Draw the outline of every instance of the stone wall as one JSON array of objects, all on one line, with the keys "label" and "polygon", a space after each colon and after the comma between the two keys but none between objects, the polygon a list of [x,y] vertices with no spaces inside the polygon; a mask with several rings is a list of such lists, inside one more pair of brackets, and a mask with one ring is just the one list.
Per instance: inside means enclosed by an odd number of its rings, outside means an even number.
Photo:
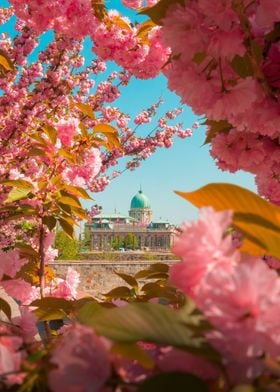
[{"label": "stone wall", "polygon": [[[79,288],[80,291],[96,296],[101,293],[106,293],[115,287],[127,285],[121,278],[114,273],[114,271],[121,272],[132,275],[141,270],[149,268],[150,265],[159,261],[133,261],[135,262],[127,261],[118,262],[102,261],[62,261],[57,260],[56,262],[48,264],[56,271],[58,276],[64,278],[68,267],[72,267],[80,273],[81,282]],[[173,264],[177,260],[169,260],[167,264]]]}]

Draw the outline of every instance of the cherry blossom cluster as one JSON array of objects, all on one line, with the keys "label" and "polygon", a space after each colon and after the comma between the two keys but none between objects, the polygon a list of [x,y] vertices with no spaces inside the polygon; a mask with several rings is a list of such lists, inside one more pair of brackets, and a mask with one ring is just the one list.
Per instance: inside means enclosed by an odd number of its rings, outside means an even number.
[{"label": "cherry blossom cluster", "polygon": [[169,7],[163,22],[162,34],[165,43],[172,48],[172,65],[163,69],[169,81],[169,88],[179,94],[183,103],[190,105],[197,115],[207,115],[211,145],[211,154],[216,160],[219,168],[233,172],[241,169],[255,174],[259,192],[274,203],[280,204],[279,161],[279,68],[280,51],[277,33],[280,14],[280,6],[278,1],[238,1],[232,2],[216,0],[210,2],[203,0],[186,1],[184,6],[177,4]]},{"label": "cherry blossom cluster", "polygon": [[[206,207],[200,210],[200,216],[198,221],[183,224],[182,231],[175,244],[173,252],[181,258],[181,262],[172,267],[170,277],[173,283],[194,300],[199,308],[210,322],[214,329],[206,335],[209,341],[221,354],[232,383],[245,383],[258,377],[265,369],[264,359],[268,357],[275,359],[280,356],[279,345],[279,324],[280,280],[276,271],[270,268],[263,258],[257,258],[241,252],[236,246],[241,244],[230,234],[224,234],[231,223],[232,216],[231,211],[215,212],[212,207]],[[279,260],[274,259],[273,266],[279,267]]]}]

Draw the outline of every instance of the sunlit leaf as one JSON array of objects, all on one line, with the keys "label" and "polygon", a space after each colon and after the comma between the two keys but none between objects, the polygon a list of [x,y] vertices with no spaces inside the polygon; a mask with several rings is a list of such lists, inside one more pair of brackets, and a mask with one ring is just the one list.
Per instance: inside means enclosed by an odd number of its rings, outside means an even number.
[{"label": "sunlit leaf", "polygon": [[245,237],[244,247],[243,249],[255,255],[260,255],[266,253],[274,256],[280,258],[280,208],[273,204],[265,200],[256,194],[246,189],[236,185],[230,184],[217,183],[215,184],[209,184],[193,192],[175,192],[198,207],[211,206],[217,211],[226,210],[233,210],[234,214],[233,219],[233,226],[242,232]]},{"label": "sunlit leaf", "polygon": [[24,189],[34,189],[34,188],[33,184],[28,181],[21,179],[17,179],[19,180],[7,180],[0,182],[4,185],[21,188]]},{"label": "sunlit leaf", "polygon": [[[108,20],[110,25],[112,23],[125,30],[130,31],[132,30],[131,26],[120,16],[116,16],[118,15],[111,17]],[[105,22],[106,24],[106,21]]]},{"label": "sunlit leaf", "polygon": [[114,343],[110,351],[115,354],[119,354],[123,357],[127,358],[132,361],[136,361],[145,368],[148,369],[153,369],[155,365],[154,361],[153,360],[144,350],[140,348],[138,344],[134,343]]},{"label": "sunlit leaf", "polygon": [[58,199],[59,202],[70,206],[80,208],[81,206],[80,202],[73,196],[74,197],[67,196],[63,196]]},{"label": "sunlit leaf", "polygon": [[137,36],[140,40],[142,44],[147,44],[149,43],[148,38],[150,31],[157,25],[151,20],[149,20],[144,22],[137,27]]},{"label": "sunlit leaf", "polygon": [[95,119],[95,116],[93,111],[90,105],[84,103],[74,102],[73,101],[73,105],[77,108],[85,115],[92,119]]},{"label": "sunlit leaf", "polygon": [[46,124],[42,126],[42,128],[49,138],[53,144],[54,145],[56,144],[57,138],[57,133],[56,129],[52,126]]},{"label": "sunlit leaf", "polygon": [[5,75],[6,72],[11,71],[11,72],[14,71],[14,66],[13,64],[6,53],[1,49],[0,50],[0,72]]},{"label": "sunlit leaf", "polygon": [[93,127],[93,133],[98,133],[108,134],[106,133],[118,134],[118,133],[117,129],[110,125],[106,123],[101,123]]},{"label": "sunlit leaf", "polygon": [[30,189],[24,188],[15,187],[10,191],[6,200],[4,201],[8,203],[11,202],[13,202],[19,200],[20,200],[27,197],[30,192]]},{"label": "sunlit leaf", "polygon": [[86,212],[83,208],[79,208],[73,207],[71,209],[73,214],[80,219],[84,220],[88,220],[88,216]]},{"label": "sunlit leaf", "polygon": [[103,21],[106,15],[106,7],[104,3],[104,0],[91,0],[92,7],[94,11],[95,16],[101,21]]},{"label": "sunlit leaf", "polygon": [[68,236],[72,239],[74,238],[74,229],[72,224],[71,224],[65,219],[60,218],[59,221],[59,223],[61,227]]},{"label": "sunlit leaf", "polygon": [[205,343],[203,338],[195,337],[191,329],[189,329],[186,323],[182,323],[181,318],[179,313],[163,305],[156,305],[148,303],[133,303],[121,308],[105,309],[100,309],[94,312],[89,316],[86,311],[87,305],[82,309],[83,313],[77,315],[81,322],[94,328],[97,333],[115,341],[131,343],[143,340],[163,344],[172,345],[180,347],[190,347],[194,349],[201,348]]},{"label": "sunlit leaf", "polygon": [[68,301],[62,298],[48,297],[36,300],[31,303],[31,306],[38,307],[32,312],[37,316],[38,320],[43,321],[47,321],[61,319],[65,318],[68,314],[72,311],[73,305],[72,301]]},{"label": "sunlit leaf", "polygon": [[69,192],[78,197],[80,197],[84,199],[92,200],[91,196],[89,196],[87,192],[82,188],[77,186],[68,185],[64,185],[64,189]]}]

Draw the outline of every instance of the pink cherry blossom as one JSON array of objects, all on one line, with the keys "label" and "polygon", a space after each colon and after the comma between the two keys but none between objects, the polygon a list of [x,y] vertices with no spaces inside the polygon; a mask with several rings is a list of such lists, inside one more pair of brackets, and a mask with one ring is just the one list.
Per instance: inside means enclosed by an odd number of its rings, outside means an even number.
[{"label": "pink cherry blossom", "polygon": [[110,364],[107,349],[103,341],[90,328],[77,324],[75,324],[65,332],[61,337],[52,354],[51,362],[57,367],[49,372],[49,386],[53,392],[59,392],[64,389],[70,392],[85,391],[91,391],[96,392],[101,391],[103,387],[110,375]]},{"label": "pink cherry blossom", "polygon": [[177,238],[172,251],[183,260],[171,267],[170,274],[171,281],[188,295],[195,296],[204,277],[212,270],[216,271],[216,268],[222,268],[229,273],[239,257],[232,244],[231,236],[225,236],[224,233],[231,221],[232,213],[228,211],[220,212],[215,212],[212,207],[207,207],[200,210],[200,219],[196,222],[190,223],[186,223],[181,227],[182,232]]}]

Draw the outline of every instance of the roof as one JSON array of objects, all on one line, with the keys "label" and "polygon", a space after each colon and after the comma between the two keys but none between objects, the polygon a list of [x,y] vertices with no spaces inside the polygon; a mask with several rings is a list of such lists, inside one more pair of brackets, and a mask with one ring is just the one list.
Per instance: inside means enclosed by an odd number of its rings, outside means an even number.
[{"label": "roof", "polygon": [[151,207],[150,202],[148,198],[142,191],[143,190],[139,190],[137,194],[132,198],[130,208],[133,209],[150,209]]}]

